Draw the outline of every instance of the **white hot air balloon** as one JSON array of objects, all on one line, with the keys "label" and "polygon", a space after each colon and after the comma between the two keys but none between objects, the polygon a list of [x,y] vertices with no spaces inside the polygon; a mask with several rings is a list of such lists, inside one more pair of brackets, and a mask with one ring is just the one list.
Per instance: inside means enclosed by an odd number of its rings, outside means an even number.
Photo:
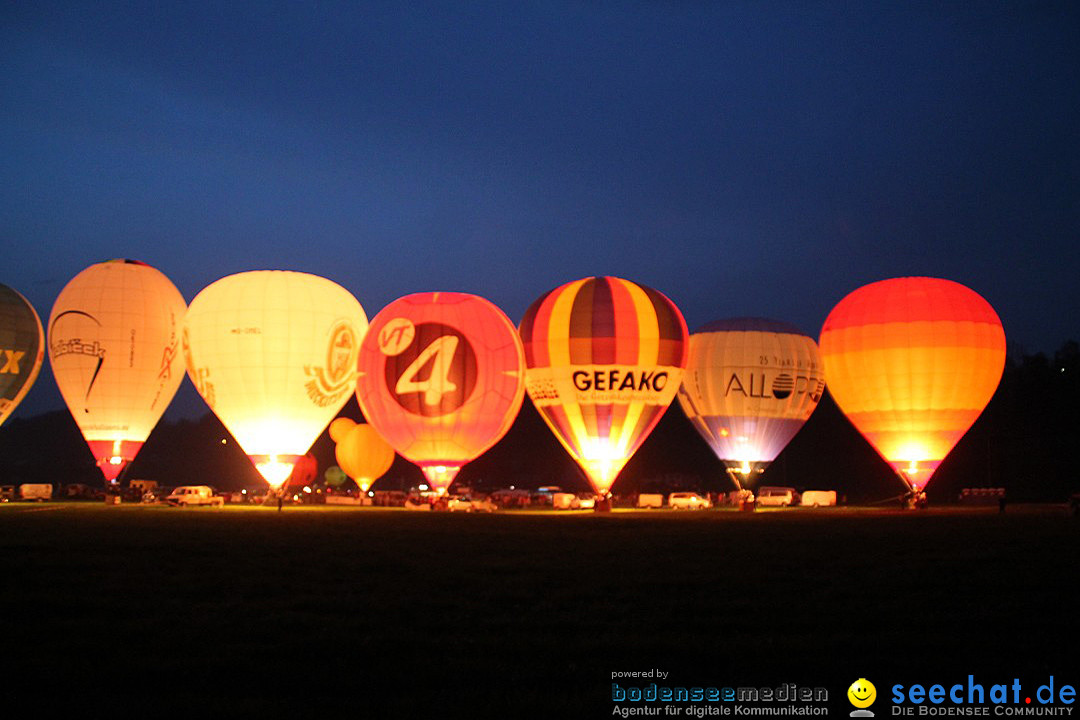
[{"label": "white hot air balloon", "polygon": [[171,401],[183,377],[179,348],[185,304],[180,292],[167,277],[153,267],[133,260],[118,259],[92,265],[75,276],[63,289],[54,304],[48,323],[48,354],[57,385],[107,481],[114,482],[124,467],[133,459]]},{"label": "white hot air balloon", "polygon": [[708,324],[691,335],[688,365],[679,392],[679,401],[687,417],[725,466],[736,487],[741,489],[766,469],[798,432],[817,406],[825,386],[818,349],[813,340],[789,324],[769,319],[744,317],[721,320]]},{"label": "white hot air balloon", "polygon": [[293,467],[355,391],[359,346],[369,323],[362,306],[349,291],[323,277],[291,271],[251,271],[225,277],[204,288],[191,303],[186,319],[183,344],[188,373],[199,392],[270,485],[277,490],[289,476]]}]

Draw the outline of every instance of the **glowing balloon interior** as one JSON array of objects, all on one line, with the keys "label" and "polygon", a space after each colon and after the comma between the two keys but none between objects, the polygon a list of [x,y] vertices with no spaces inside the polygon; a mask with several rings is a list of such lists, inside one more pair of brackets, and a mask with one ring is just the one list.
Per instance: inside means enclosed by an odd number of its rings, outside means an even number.
[{"label": "glowing balloon interior", "polygon": [[106,479],[114,482],[123,468],[133,459],[171,401],[183,377],[180,353],[181,328],[186,308],[182,295],[167,277],[149,265],[129,260],[115,260],[92,265],[75,276],[62,290],[54,304],[48,324],[48,354],[59,389]]},{"label": "glowing balloon interior", "polygon": [[820,342],[827,383],[839,407],[876,450],[915,491],[922,491],[939,465],[985,408],[1000,382],[1005,360],[1005,335],[999,318],[988,302],[969,288],[951,281],[924,277],[911,277],[881,281],[859,288],[847,296],[831,311],[824,324]]},{"label": "glowing balloon interior", "polygon": [[684,319],[674,303],[656,290],[614,277],[592,277],[568,283],[541,296],[527,310],[520,326],[527,366],[527,390],[538,411],[571,456],[579,463],[600,498],[607,495],[619,472],[656,425],[678,390],[687,358],[687,331]]},{"label": "glowing balloon interior", "polygon": [[813,340],[789,324],[761,318],[733,318],[708,324],[690,336],[688,363],[679,392],[679,401],[687,417],[723,463],[738,488],[767,468],[798,432],[817,406],[825,387],[823,372],[817,346]]},{"label": "glowing balloon interior", "polygon": [[256,468],[272,487],[278,488],[288,479],[295,465],[354,391],[359,344],[367,327],[366,313],[351,293],[331,281],[311,274],[285,271],[253,271],[227,276],[204,288],[191,303],[184,328],[183,346],[189,375],[200,394],[251,459]]},{"label": "glowing balloon interior", "polygon": [[335,457],[341,470],[355,481],[361,492],[367,492],[373,482],[383,475],[392,465],[395,455],[393,448],[379,435],[371,425],[363,423],[358,424],[347,418],[337,418],[330,425],[329,429],[331,437],[335,442]]},{"label": "glowing balloon interior", "polygon": [[45,338],[39,317],[33,307],[21,294],[5,285],[0,284],[0,426],[19,404],[34,383],[39,373],[44,357]]},{"label": "glowing balloon interior", "polygon": [[474,295],[451,292],[431,292],[409,295],[392,302],[375,317],[361,350],[357,396],[366,419],[397,452],[420,467],[432,488],[443,494],[462,466],[487,450],[506,434],[517,415],[524,397],[524,364],[522,348],[511,320],[490,301]]}]

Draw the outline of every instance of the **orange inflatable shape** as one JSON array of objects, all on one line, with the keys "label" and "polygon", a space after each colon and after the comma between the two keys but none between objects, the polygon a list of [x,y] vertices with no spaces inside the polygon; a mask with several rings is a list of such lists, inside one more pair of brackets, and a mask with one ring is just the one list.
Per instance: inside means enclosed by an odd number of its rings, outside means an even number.
[{"label": "orange inflatable shape", "polygon": [[524,397],[524,363],[522,349],[514,325],[498,307],[482,297],[457,292],[429,292],[405,296],[388,305],[374,318],[361,346],[356,396],[366,419],[397,452],[420,467],[432,488],[443,494],[462,466],[490,448],[507,432],[516,417]]},{"label": "orange inflatable shape", "polygon": [[370,424],[356,423],[348,418],[337,418],[330,424],[329,433],[335,444],[335,457],[339,467],[347,475],[354,480],[362,492],[366,492],[374,481],[383,475],[392,465],[395,455],[393,448],[380,436]]},{"label": "orange inflatable shape", "polygon": [[528,393],[546,423],[588,477],[597,495],[604,499],[624,465],[652,431],[678,391],[687,361],[688,332],[684,319],[675,305],[659,291],[614,277],[591,277],[565,284],[538,298],[526,312],[519,329],[525,349]]},{"label": "orange inflatable shape", "polygon": [[971,289],[953,281],[923,277],[889,279],[861,287],[844,298],[829,314],[821,331],[820,346],[827,387],[845,415],[913,490],[921,491],[944,459],[985,408],[999,384],[1005,361],[1005,335],[999,318],[989,303]]}]

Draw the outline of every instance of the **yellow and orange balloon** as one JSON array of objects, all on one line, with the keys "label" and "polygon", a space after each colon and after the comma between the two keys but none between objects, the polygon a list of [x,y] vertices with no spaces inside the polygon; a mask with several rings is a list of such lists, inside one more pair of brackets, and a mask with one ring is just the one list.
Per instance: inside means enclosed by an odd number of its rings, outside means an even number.
[{"label": "yellow and orange balloon", "polygon": [[188,374],[200,394],[252,461],[258,471],[274,489],[280,488],[309,448],[349,398],[355,388],[357,355],[368,324],[363,307],[349,291],[324,277],[292,271],[250,271],[224,277],[204,288],[192,301],[184,326],[183,345]]},{"label": "yellow and orange balloon", "polygon": [[180,338],[186,307],[180,292],[166,276],[148,264],[121,259],[94,264],[80,272],[63,288],[53,306],[48,325],[48,352],[53,373],[62,395],[107,481],[114,482],[124,467],[133,460],[175,394],[183,377]]},{"label": "yellow and orange balloon", "polygon": [[922,491],[942,461],[980,415],[999,385],[1005,361],[1005,335],[1000,319],[989,303],[974,291],[954,281],[925,277],[904,277],[872,283],[850,293],[827,315],[819,342],[827,384],[837,404],[853,424],[914,491]]},{"label": "yellow and orange balloon", "polygon": [[335,457],[339,467],[347,476],[354,480],[362,492],[367,492],[371,485],[391,467],[395,456],[394,450],[375,430],[370,424],[356,422],[349,418],[340,417],[331,422],[329,428],[329,435],[335,443]]},{"label": "yellow and orange balloon", "polygon": [[622,468],[654,428],[677,393],[687,360],[687,328],[681,313],[668,298],[656,290],[616,277],[590,277],[565,284],[539,297],[527,310],[518,329],[524,345],[527,368],[527,392],[548,426],[585,473],[599,498],[605,498]]},{"label": "yellow and orange balloon", "polygon": [[406,296],[391,303],[376,315],[361,347],[356,395],[365,418],[397,452],[421,468],[431,488],[444,494],[462,466],[482,454],[506,434],[517,415],[524,398],[524,364],[522,348],[512,321],[490,301],[475,295],[453,292],[425,292]]}]

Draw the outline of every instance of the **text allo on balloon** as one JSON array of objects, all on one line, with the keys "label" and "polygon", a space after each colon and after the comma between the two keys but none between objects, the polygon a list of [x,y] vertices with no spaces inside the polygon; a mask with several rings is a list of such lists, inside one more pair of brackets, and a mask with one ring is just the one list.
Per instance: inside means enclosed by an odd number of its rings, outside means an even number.
[{"label": "text allo on balloon", "polygon": [[825,387],[824,376],[817,345],[812,339],[790,324],[763,318],[730,318],[709,323],[690,336],[688,362],[679,394],[680,404],[691,423],[726,467],[731,478],[740,489],[769,466],[798,432],[817,406]]}]

